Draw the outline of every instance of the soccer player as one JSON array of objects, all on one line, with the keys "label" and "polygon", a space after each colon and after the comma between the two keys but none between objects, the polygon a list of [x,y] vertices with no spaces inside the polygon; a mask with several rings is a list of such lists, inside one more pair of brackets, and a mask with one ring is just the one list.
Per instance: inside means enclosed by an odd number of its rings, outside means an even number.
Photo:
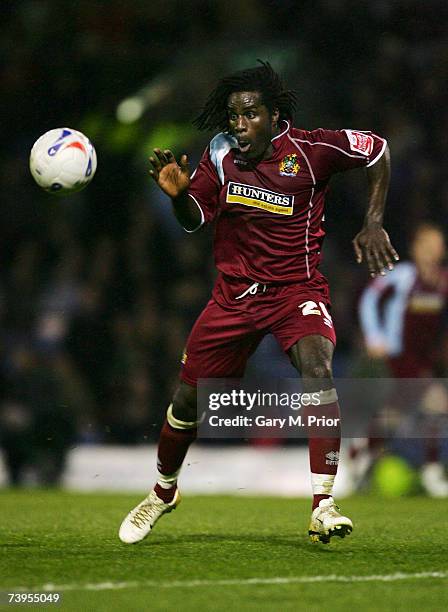
[{"label": "soccer player", "polygon": [[[402,261],[387,277],[374,279],[363,292],[360,302],[360,320],[368,355],[373,359],[384,359],[391,376],[395,378],[431,378],[443,375],[443,355],[446,338],[446,312],[448,304],[448,270],[443,264],[446,251],[445,239],[441,228],[432,223],[426,222],[418,225],[415,229],[410,248],[411,261]],[[411,440],[413,450],[422,457],[422,482],[429,495],[448,497],[448,484],[440,458],[440,440],[436,436]],[[384,440],[370,437],[366,451],[367,458],[370,465],[380,454]],[[403,409],[404,418],[410,407],[418,398],[405,397],[403,386],[399,386],[400,392],[394,396],[396,408]],[[420,388],[422,395],[430,391],[422,384]],[[406,450],[406,444],[403,440],[399,448]],[[424,421],[419,424],[420,431],[426,425]],[[356,449],[352,449],[352,455],[357,456]],[[429,432],[430,419],[426,418]]]},{"label": "soccer player", "polygon": [[[177,484],[179,472],[187,451],[197,434],[197,378],[242,377],[248,359],[266,333],[272,333],[302,376],[305,391],[319,393],[321,415],[338,418],[339,414],[338,400],[332,377],[332,359],[336,337],[330,313],[328,282],[318,269],[324,232],[322,225],[325,196],[333,173],[366,166],[369,196],[364,226],[353,241],[357,262],[366,260],[371,276],[382,275],[398,258],[382,225],[383,215],[390,174],[389,151],[385,140],[369,132],[319,129],[312,131],[294,128],[291,123],[296,103],[295,93],[287,89],[268,63],[260,62],[260,66],[235,73],[222,79],[209,97],[202,112],[195,122],[199,129],[220,130],[208,146],[195,172],[190,176],[186,154],[177,163],[171,151],[156,149],[150,158],[152,178],[171,199],[174,213],[187,232],[194,232],[205,224],[214,223],[214,255],[219,274],[210,300],[196,322],[187,341],[179,386],[168,409],[158,446],[158,478],[154,489],[123,521],[118,535],[123,542],[134,543],[146,537],[159,518],[176,507],[180,500]],[[331,495],[339,458],[340,433],[336,431],[331,437],[310,436],[309,447],[313,501],[309,533],[312,541],[328,542],[333,535],[344,536],[352,531],[352,521],[339,513]]]},{"label": "soccer player", "polygon": [[430,223],[422,223],[415,229],[410,251],[412,261],[403,261],[385,278],[375,278],[363,292],[360,302],[360,320],[368,354],[373,359],[386,359],[392,377],[400,378],[413,378],[432,377],[437,375],[436,369],[440,361],[442,332],[445,326],[445,314],[448,303],[448,269],[442,265],[446,250],[443,232],[437,225]]}]

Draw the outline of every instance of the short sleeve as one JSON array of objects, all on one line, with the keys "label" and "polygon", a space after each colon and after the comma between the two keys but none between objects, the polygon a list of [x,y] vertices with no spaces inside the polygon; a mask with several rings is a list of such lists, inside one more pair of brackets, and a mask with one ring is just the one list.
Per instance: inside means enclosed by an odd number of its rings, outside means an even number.
[{"label": "short sleeve", "polygon": [[371,132],[346,129],[335,131],[331,130],[319,129],[311,132],[314,166],[317,170],[316,174],[321,178],[327,178],[333,174],[360,167],[368,167],[374,165],[380,158],[386,149],[387,141],[379,136]]},{"label": "short sleeve", "polygon": [[218,211],[219,203],[220,183],[215,166],[211,160],[208,146],[191,178],[191,183],[188,192],[189,196],[195,201],[201,213],[201,223],[196,230],[205,223],[209,223],[213,221]]}]

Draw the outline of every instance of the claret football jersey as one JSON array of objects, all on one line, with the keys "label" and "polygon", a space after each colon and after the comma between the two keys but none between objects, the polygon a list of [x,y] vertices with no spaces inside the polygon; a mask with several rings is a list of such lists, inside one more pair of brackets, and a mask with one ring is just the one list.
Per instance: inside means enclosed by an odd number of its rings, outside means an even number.
[{"label": "claret football jersey", "polygon": [[325,234],[322,224],[324,213],[324,202],[330,177],[335,173],[359,167],[371,166],[383,155],[387,142],[373,133],[351,130],[334,131],[323,129],[309,131],[293,128],[284,120],[281,133],[272,140],[273,148],[272,158],[255,163],[241,157],[235,138],[222,132],[212,139],[192,177],[189,193],[201,211],[202,224],[215,222],[214,248],[215,262],[218,270],[227,276],[267,283],[285,283],[312,280],[319,264],[322,242]]}]

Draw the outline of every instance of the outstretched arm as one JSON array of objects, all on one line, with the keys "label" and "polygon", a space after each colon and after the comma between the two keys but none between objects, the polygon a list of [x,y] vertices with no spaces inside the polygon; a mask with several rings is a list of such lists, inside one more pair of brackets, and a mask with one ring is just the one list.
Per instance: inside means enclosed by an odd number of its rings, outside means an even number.
[{"label": "outstretched arm", "polygon": [[188,189],[190,185],[190,177],[188,160],[186,155],[182,155],[178,164],[172,152],[169,150],[154,149],[154,155],[149,158],[151,165],[149,173],[158,185],[171,199],[173,207],[174,213],[179,222],[187,231],[196,229],[200,225],[202,220],[200,211],[193,199],[188,196]]},{"label": "outstretched arm", "polygon": [[400,258],[391,244],[389,237],[383,226],[383,218],[386,199],[390,178],[390,154],[387,145],[385,152],[375,164],[367,168],[368,190],[369,190],[368,205],[363,227],[353,240],[353,244],[357,262],[366,261],[371,276],[384,275],[387,269],[392,270],[394,263]]}]

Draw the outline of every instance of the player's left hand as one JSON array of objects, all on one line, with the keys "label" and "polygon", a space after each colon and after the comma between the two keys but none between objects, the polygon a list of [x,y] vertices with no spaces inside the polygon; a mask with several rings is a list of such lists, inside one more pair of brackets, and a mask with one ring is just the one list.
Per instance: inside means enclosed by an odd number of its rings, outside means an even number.
[{"label": "player's left hand", "polygon": [[391,243],[388,235],[384,228],[379,223],[366,226],[354,237],[353,244],[357,263],[361,263],[364,259],[367,263],[368,268],[371,276],[385,275],[387,270],[392,270],[395,262],[399,260],[399,256],[393,247]]}]

